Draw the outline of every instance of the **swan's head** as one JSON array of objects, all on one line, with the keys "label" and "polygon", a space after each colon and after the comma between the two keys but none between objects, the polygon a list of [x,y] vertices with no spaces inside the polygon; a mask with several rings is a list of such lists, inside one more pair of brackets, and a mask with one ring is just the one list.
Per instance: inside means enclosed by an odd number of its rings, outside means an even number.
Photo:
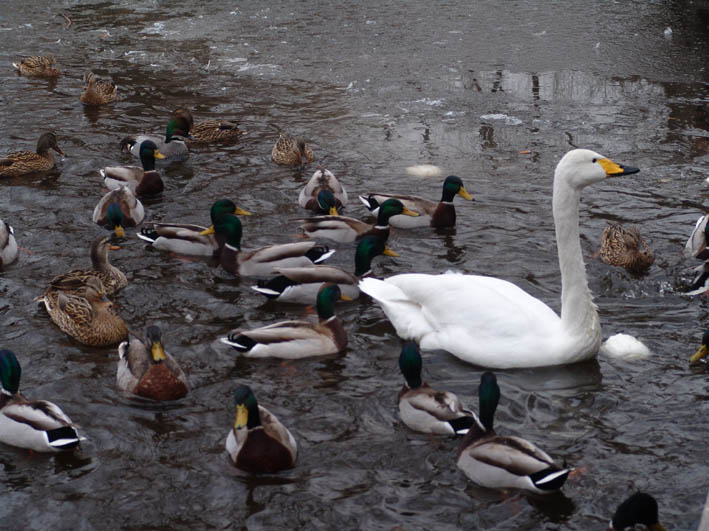
[{"label": "swan's head", "polygon": [[637,173],[640,169],[619,164],[593,151],[584,149],[575,149],[565,154],[557,165],[555,173],[555,181],[560,179],[577,188],[581,188],[609,177],[615,177]]}]

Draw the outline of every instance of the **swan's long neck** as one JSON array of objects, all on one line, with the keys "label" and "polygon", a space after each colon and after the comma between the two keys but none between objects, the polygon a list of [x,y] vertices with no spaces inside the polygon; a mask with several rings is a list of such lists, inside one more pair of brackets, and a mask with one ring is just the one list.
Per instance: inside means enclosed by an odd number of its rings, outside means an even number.
[{"label": "swan's long neck", "polygon": [[592,343],[600,342],[600,325],[598,315],[589,290],[579,236],[579,204],[581,190],[568,184],[565,180],[557,176],[554,181],[553,200],[553,211],[562,284],[561,309],[562,326],[568,333],[585,337]]}]

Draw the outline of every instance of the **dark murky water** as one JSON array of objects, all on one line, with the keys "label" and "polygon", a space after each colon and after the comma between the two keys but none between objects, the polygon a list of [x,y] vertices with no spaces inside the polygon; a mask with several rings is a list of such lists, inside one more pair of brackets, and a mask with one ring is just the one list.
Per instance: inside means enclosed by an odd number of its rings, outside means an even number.
[{"label": "dark murky water", "polygon": [[[0,273],[0,344],[16,351],[24,367],[23,388],[28,396],[54,398],[82,427],[87,439],[80,457],[33,455],[7,447],[0,448],[0,527],[106,529],[286,528],[447,529],[603,529],[619,500],[637,488],[655,494],[667,529],[695,530],[709,485],[706,447],[708,407],[707,374],[690,371],[687,361],[706,327],[707,302],[680,295],[695,263],[681,257],[682,246],[706,202],[709,153],[709,74],[707,68],[709,8],[704,2],[547,3],[526,1],[510,2],[381,4],[249,3],[139,1],[126,8],[106,2],[5,3],[0,14],[0,153],[33,147],[42,129],[55,128],[66,157],[51,174],[0,182],[0,217],[11,221],[23,251],[19,262]],[[239,145],[195,150],[187,164],[164,171],[167,189],[160,199],[147,203],[148,219],[205,223],[214,198],[229,197],[256,214],[245,221],[245,248],[291,240],[296,226],[286,220],[303,214],[294,199],[309,174],[275,166],[268,157],[279,128],[307,136],[317,155],[354,193],[387,190],[438,196],[440,183],[406,176],[407,165],[430,162],[462,177],[477,201],[458,205],[458,227],[450,231],[397,232],[392,241],[402,257],[377,259],[374,272],[383,277],[402,272],[454,269],[495,274],[513,281],[557,308],[560,288],[550,207],[552,167],[571,146],[588,147],[643,170],[638,176],[595,186],[584,194],[581,215],[582,246],[589,256],[596,250],[607,219],[639,225],[657,258],[648,275],[639,279],[593,260],[586,266],[606,336],[621,330],[643,339],[654,356],[637,362],[607,359],[561,368],[499,372],[504,397],[497,417],[501,431],[521,434],[586,472],[568,481],[561,495],[540,499],[476,488],[454,467],[455,441],[413,434],[396,420],[399,341],[378,307],[366,300],[338,307],[351,342],[345,354],[293,363],[240,359],[216,340],[234,326],[257,326],[303,314],[303,308],[271,304],[207,261],[159,254],[132,237],[112,258],[132,282],[115,300],[131,329],[156,321],[166,330],[166,343],[188,372],[193,392],[177,404],[163,406],[129,400],[114,389],[117,350],[83,348],[60,332],[33,301],[53,275],[88,263],[88,243],[100,230],[91,223],[91,210],[102,193],[98,168],[131,161],[117,149],[123,134],[163,130],[169,113],[182,104],[192,109],[196,118],[235,117],[249,133]],[[244,479],[231,472],[222,448],[233,418],[232,393],[237,382],[249,382],[262,403],[278,414],[300,443],[297,468],[274,476]],[[480,371],[440,351],[425,354],[426,379],[458,393],[474,408]],[[119,84],[120,102],[92,111],[78,104],[82,75],[89,68]],[[9,64],[19,56],[53,51],[63,74],[56,83],[16,77]],[[350,267],[353,249],[343,246],[333,262]],[[346,212],[362,218],[366,211],[353,203]],[[74,21],[70,27],[54,15],[62,11]]]}]

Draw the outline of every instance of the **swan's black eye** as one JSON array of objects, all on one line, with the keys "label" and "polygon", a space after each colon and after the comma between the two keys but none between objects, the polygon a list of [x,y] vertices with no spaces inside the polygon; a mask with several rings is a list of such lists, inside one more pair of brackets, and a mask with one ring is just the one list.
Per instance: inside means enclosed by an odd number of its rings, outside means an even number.
[{"label": "swan's black eye", "polygon": [[596,163],[597,161],[596,157],[595,159],[594,157],[592,160],[593,163]]}]

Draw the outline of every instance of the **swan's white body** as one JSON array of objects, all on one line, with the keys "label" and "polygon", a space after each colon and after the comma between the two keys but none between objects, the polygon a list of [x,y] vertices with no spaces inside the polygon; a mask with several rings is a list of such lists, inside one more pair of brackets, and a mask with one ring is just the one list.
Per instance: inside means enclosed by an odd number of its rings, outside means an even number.
[{"label": "swan's white body", "polygon": [[361,281],[360,289],[378,301],[400,337],[417,341],[423,349],[445,349],[466,362],[490,368],[538,367],[572,363],[595,357],[601,345],[601,328],[597,310],[588,287],[579,236],[578,206],[582,188],[610,176],[636,173],[636,168],[625,169],[598,154],[588,150],[573,150],[565,155],[556,167],[553,194],[553,209],[562,282],[561,316],[557,315],[550,307],[513,284],[497,278],[449,273],[440,275],[412,274],[397,275],[384,280],[368,278]]}]

